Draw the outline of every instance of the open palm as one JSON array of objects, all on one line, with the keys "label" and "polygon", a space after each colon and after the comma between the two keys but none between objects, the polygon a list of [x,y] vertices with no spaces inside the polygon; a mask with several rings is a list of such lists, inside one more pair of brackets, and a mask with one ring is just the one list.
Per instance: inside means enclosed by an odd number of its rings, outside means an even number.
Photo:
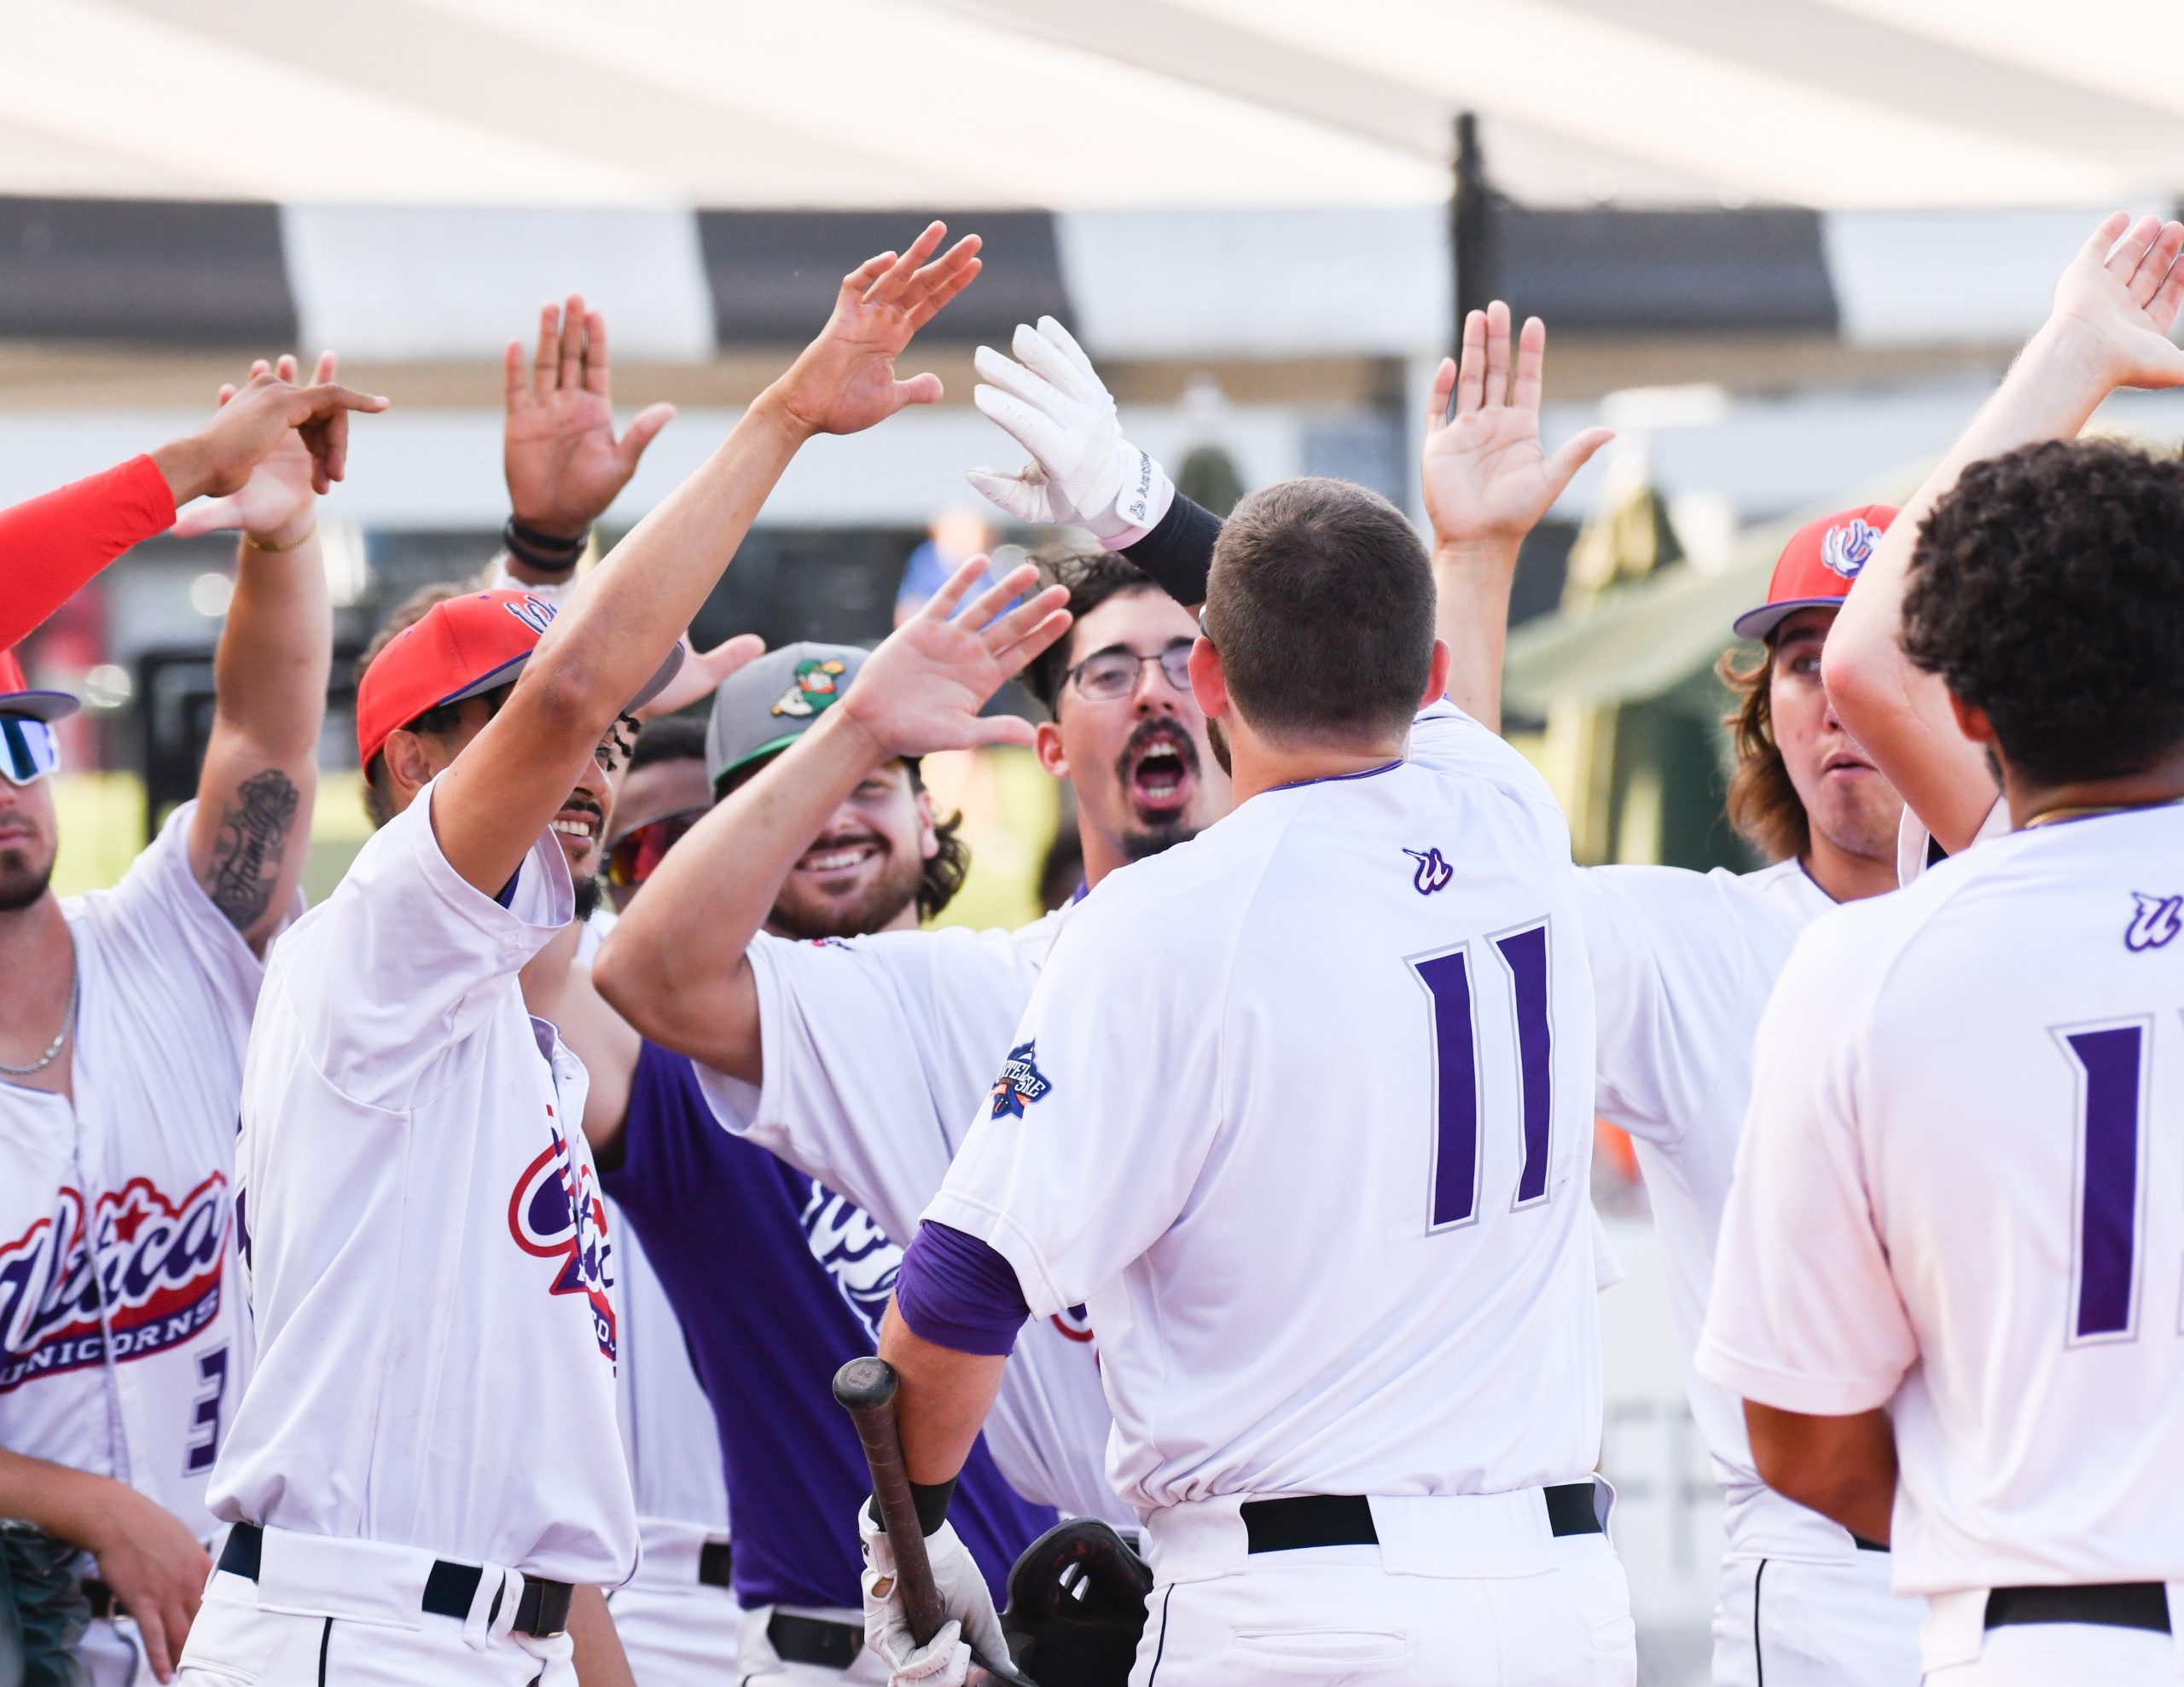
[{"label": "open palm", "polygon": [[2184,303],[2184,264],[2177,261],[2184,246],[2184,225],[2147,216],[2131,224],[2127,213],[2117,212],[2103,221],[2059,281],[2053,301],[2053,316],[2088,335],[2111,386],[2169,387],[2184,384],[2184,354],[2167,338]]},{"label": "open palm", "polygon": [[[1483,312],[1473,311],[1466,323],[1462,362],[1444,359],[1431,391],[1421,467],[1423,496],[1438,544],[1515,543],[1541,519],[1580,467],[1612,436],[1606,429],[1587,430],[1549,455],[1540,443],[1539,410],[1543,377],[1544,328],[1537,317],[1527,320],[1512,371],[1508,310],[1498,300]],[[1448,415],[1452,391],[1455,415]]]},{"label": "open palm", "polygon": [[967,236],[938,259],[932,259],[946,232],[944,224],[935,221],[903,254],[880,253],[844,279],[830,321],[779,383],[780,397],[792,415],[810,432],[852,433],[874,426],[909,403],[934,403],[943,395],[939,377],[926,373],[906,381],[897,379],[894,362],[914,335],[974,278],[979,268],[978,236]]},{"label": "open palm", "polygon": [[645,448],[675,415],[671,404],[657,403],[639,413],[619,442],[614,434],[608,349],[604,316],[572,294],[563,307],[543,307],[537,356],[527,373],[520,342],[511,341],[504,351],[504,470],[514,514],[520,522],[560,537],[578,538],[604,513],[635,473]]},{"label": "open palm", "polygon": [[1026,564],[990,587],[958,617],[950,617],[968,591],[985,574],[988,560],[980,555],[961,565],[950,581],[872,653],[841,704],[891,756],[909,757],[994,744],[1030,744],[1034,733],[1030,723],[1014,716],[982,716],[979,712],[1000,687],[1067,630],[1066,588],[1054,585],[1002,613],[1003,607],[1036,583],[1037,569]]},{"label": "open palm", "polygon": [[[182,511],[172,530],[178,537],[236,528],[272,548],[285,548],[306,534],[316,518],[315,461],[310,446],[298,429],[290,428],[251,467],[241,486],[224,496],[200,500]],[[283,355],[272,365],[261,358],[253,364],[250,379],[270,373],[279,380],[293,384],[298,368],[293,355]],[[314,384],[331,383],[337,371],[337,358],[328,351],[319,357]],[[221,386],[218,403],[225,408],[241,390],[233,385]]]}]

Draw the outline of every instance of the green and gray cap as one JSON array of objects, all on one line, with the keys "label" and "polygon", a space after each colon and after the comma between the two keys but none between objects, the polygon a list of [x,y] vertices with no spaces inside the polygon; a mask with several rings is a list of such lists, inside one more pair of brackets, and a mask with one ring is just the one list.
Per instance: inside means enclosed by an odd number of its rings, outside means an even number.
[{"label": "green and gray cap", "polygon": [[730,675],[715,692],[706,735],[706,758],[709,778],[717,796],[724,780],[751,763],[787,748],[841,696],[870,652],[856,646],[802,641],[775,650]]}]

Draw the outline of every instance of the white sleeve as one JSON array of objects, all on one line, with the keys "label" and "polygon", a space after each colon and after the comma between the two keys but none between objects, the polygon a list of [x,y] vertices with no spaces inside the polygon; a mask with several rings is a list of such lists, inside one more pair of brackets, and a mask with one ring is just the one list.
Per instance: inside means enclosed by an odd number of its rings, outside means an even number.
[{"label": "white sleeve", "polygon": [[[1907,804],[1901,814],[1896,852],[1899,886],[1907,886],[1923,874],[1933,862],[1933,840],[1928,830]],[[2004,834],[2010,830],[2010,818],[2006,800],[1999,796],[1972,840],[1975,844]]]},{"label": "white sleeve", "polygon": [[272,973],[296,1021],[305,1052],[323,1079],[354,1102],[399,1112],[410,1110],[420,1080],[450,1049],[468,1039],[494,1009],[500,990],[573,915],[573,895],[565,860],[551,833],[543,833],[520,868],[508,907],[468,884],[446,860],[430,823],[431,786],[368,842],[333,895],[275,947]]},{"label": "white sleeve", "polygon": [[977,1120],[925,1217],[983,1239],[1012,1263],[1033,1317],[1048,1317],[1083,1302],[1153,1244],[1182,1212],[1222,1126],[1220,1106],[1177,1103],[1177,1099],[1219,1097],[1220,992],[1213,979],[1225,975],[1226,958],[1209,955],[1209,944],[1177,939],[1172,923],[1128,918],[1129,903],[1095,897],[1073,913],[1066,941],[1055,946]]},{"label": "white sleeve", "polygon": [[953,1148],[1023,1012],[1027,984],[1008,933],[945,930],[803,942],[760,936],[748,950],[759,1001],[763,1080],[757,1090],[694,1062],[703,1092],[723,1127],[762,1145],[869,1213],[889,1235],[907,1239],[945,1174]]},{"label": "white sleeve", "polygon": [[1873,1219],[1857,1111],[1860,977],[1873,971],[1871,954],[1839,914],[1827,916],[1809,931],[1787,965],[1759,1029],[1754,1092],[1720,1236],[1709,1312],[1695,1360],[1699,1375],[1742,1397],[1784,1410],[1821,1416],[1852,1415],[1886,1404],[1917,1355],[1916,1341]]},{"label": "white sleeve", "polygon": [[[212,1007],[221,1022],[247,1033],[264,977],[264,965],[227,918],[215,907],[192,872],[188,852],[189,832],[197,805],[194,800],[176,809],[151,844],[141,853],[112,891],[96,903],[97,931],[114,965],[142,983],[157,978],[168,999],[189,1003],[189,1023]],[[302,896],[296,892],[288,919],[301,912]]]}]

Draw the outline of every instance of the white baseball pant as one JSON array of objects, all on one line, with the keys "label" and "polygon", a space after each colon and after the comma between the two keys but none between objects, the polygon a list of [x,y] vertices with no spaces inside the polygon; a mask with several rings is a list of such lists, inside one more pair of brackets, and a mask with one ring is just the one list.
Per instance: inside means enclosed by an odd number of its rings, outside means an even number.
[{"label": "white baseball pant", "polygon": [[1921,1638],[1927,1687],[2059,1687],[2096,1683],[2101,1687],[2178,1687],[2184,1683],[2184,1581],[2169,1585],[2166,1600],[2172,1632],[2091,1623],[2023,1622],[1991,1628],[1984,1626],[1989,1594],[1984,1588],[1931,1595]]},{"label": "white baseball pant", "polygon": [[633,1675],[642,1687],[723,1687],[735,1679],[742,1613],[730,1588],[699,1580],[712,1532],[703,1528],[640,1517],[640,1568],[632,1581],[607,1593],[607,1606]]},{"label": "white baseball pant", "polygon": [[868,1648],[860,1649],[850,1667],[842,1670],[824,1665],[786,1661],[779,1655],[768,1635],[769,1626],[778,1609],[792,1615],[851,1626],[862,1634],[863,1624],[862,1611],[845,1609],[767,1606],[753,1607],[743,1611],[736,1681],[755,1687],[886,1687],[890,1673],[883,1659]]},{"label": "white baseball pant", "polygon": [[1891,1555],[1862,1551],[1852,1559],[1825,1562],[1738,1557],[1724,1559],[1713,1627],[1712,1687],[1919,1687],[1921,1672],[1919,1631],[1926,1609],[1924,1598],[1894,1595],[1890,1586]]},{"label": "white baseball pant", "polygon": [[1169,1509],[1149,1518],[1146,1532],[1156,1578],[1130,1687],[1224,1687],[1243,1679],[1286,1684],[1369,1684],[1378,1687],[1629,1687],[1635,1678],[1634,1633],[1624,1572],[1604,1533],[1553,1538],[1536,1490],[1507,1494],[1371,1500],[1379,1544],[1248,1553],[1239,1495]]},{"label": "white baseball pant", "polygon": [[257,1580],[215,1568],[184,1649],[175,1687],[411,1687],[424,1682],[454,1687],[577,1687],[569,1636],[531,1637],[510,1629],[522,1584],[514,1570],[486,1566],[466,1619],[425,1612],[421,1601],[433,1554],[377,1542],[333,1539],[266,1529]]}]

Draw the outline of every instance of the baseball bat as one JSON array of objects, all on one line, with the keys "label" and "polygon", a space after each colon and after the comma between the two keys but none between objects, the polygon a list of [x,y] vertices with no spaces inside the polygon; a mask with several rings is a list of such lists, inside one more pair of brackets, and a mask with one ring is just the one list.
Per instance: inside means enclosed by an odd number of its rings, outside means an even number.
[{"label": "baseball bat", "polygon": [[926,1645],[948,1620],[932,1574],[909,1480],[893,1407],[899,1379],[892,1365],[875,1356],[863,1356],[848,1360],[838,1371],[834,1383],[834,1397],[852,1417],[868,1462],[881,1522],[889,1539],[912,1638],[920,1646]]}]

